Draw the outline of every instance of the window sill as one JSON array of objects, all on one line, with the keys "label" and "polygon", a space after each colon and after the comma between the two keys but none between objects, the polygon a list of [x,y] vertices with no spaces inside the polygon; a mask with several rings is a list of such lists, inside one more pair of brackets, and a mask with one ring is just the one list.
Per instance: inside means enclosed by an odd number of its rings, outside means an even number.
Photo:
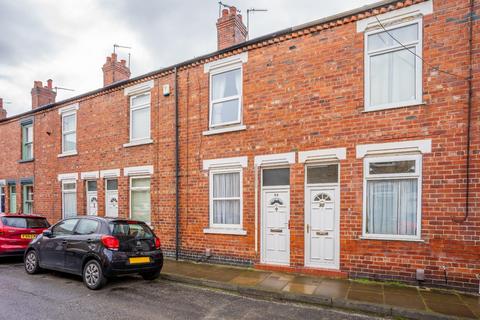
[{"label": "window sill", "polygon": [[153,142],[153,140],[151,139],[141,139],[143,140],[132,141],[128,143],[124,144],[123,143],[123,147],[130,147],[143,145],[152,144]]},{"label": "window sill", "polygon": [[32,162],[36,159],[32,158],[31,159],[19,160],[16,162],[21,163],[27,163]]},{"label": "window sill", "polygon": [[382,111],[407,107],[419,106],[423,106],[427,104],[426,102],[422,101],[409,101],[411,102],[407,102],[394,105],[379,106],[367,107],[365,106],[363,113],[366,113],[378,111]]},{"label": "window sill", "polygon": [[59,158],[71,156],[75,156],[78,155],[77,151],[72,151],[74,152],[63,153],[58,155],[57,157]]},{"label": "window sill", "polygon": [[217,234],[236,235],[246,235],[247,233],[247,231],[242,229],[237,229],[219,228],[207,228],[202,231],[206,234]]},{"label": "window sill", "polygon": [[402,237],[396,238],[392,237],[392,238],[385,237],[367,236],[361,236],[360,239],[363,240],[371,240],[390,241],[399,241],[414,242],[418,242],[423,243],[426,241],[422,239],[412,238],[400,238]]},{"label": "window sill", "polygon": [[241,131],[246,130],[246,125],[236,125],[234,126],[216,129],[210,129],[206,131],[203,132],[204,137],[205,136],[218,134],[230,132]]}]

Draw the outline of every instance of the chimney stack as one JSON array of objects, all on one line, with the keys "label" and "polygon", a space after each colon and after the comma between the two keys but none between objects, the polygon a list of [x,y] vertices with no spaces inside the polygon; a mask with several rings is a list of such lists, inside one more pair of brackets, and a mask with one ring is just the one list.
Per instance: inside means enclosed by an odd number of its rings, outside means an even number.
[{"label": "chimney stack", "polygon": [[105,63],[102,68],[103,71],[104,87],[119,81],[129,79],[131,74],[130,69],[126,65],[126,60],[123,59],[117,62],[117,53],[112,53],[111,57],[107,57]]},{"label": "chimney stack", "polygon": [[241,43],[246,41],[247,34],[247,30],[245,25],[243,24],[241,15],[237,13],[237,9],[233,6],[232,6],[227,9],[222,9],[222,15],[217,21],[217,36],[218,50],[219,50]]},{"label": "chimney stack", "polygon": [[7,118],[7,111],[4,109],[3,104],[3,100],[4,99],[0,98],[0,120]]},{"label": "chimney stack", "polygon": [[32,109],[35,109],[41,106],[50,104],[55,102],[56,93],[53,89],[52,84],[52,80],[48,78],[47,82],[47,86],[43,86],[42,81],[34,81],[34,85],[31,91],[32,101]]}]

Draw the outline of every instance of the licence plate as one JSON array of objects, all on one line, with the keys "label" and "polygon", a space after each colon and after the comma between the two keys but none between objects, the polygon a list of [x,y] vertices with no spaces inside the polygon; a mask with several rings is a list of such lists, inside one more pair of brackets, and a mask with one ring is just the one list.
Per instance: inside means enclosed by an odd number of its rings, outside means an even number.
[{"label": "licence plate", "polygon": [[150,263],[150,258],[148,257],[133,257],[129,258],[129,263],[132,264],[139,264]]},{"label": "licence plate", "polygon": [[21,239],[32,239],[36,238],[37,235],[35,234],[21,234]]}]

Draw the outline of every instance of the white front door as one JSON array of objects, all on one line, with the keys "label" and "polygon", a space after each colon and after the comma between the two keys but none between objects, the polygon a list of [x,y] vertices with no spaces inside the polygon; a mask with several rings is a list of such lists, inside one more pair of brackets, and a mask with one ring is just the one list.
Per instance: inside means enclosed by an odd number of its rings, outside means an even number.
[{"label": "white front door", "polygon": [[306,265],[310,267],[317,267],[335,269],[339,269],[339,222],[338,187],[307,187],[306,192],[306,225],[305,242],[306,248]]},{"label": "white front door", "polygon": [[285,265],[289,265],[290,257],[290,236],[289,227],[290,205],[290,193],[289,188],[285,188],[281,189],[273,189],[263,190],[262,198],[263,200],[262,210],[263,216],[263,233],[263,242],[262,246],[263,250],[263,263]]}]

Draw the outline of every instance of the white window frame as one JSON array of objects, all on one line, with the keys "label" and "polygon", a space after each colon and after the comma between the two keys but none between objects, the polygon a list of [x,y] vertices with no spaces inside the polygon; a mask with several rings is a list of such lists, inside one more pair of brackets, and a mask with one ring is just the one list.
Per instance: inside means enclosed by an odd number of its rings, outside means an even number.
[{"label": "white window frame", "polygon": [[[61,120],[62,140],[62,150],[61,156],[69,155],[73,155],[77,154],[77,114],[76,110],[75,110],[67,112],[63,112],[61,115]],[[75,149],[71,150],[65,150],[65,136],[74,133],[75,133]],[[69,116],[71,116],[74,115],[75,122],[75,126],[74,129],[66,132],[64,129],[64,119]]]},{"label": "white window frame", "polygon": [[[112,215],[109,215],[108,211],[107,213],[108,207],[108,194],[112,192],[116,192],[117,196],[117,207],[119,202],[118,191],[118,184],[119,182],[118,177],[109,177],[104,179],[104,183],[105,189],[104,187],[105,195],[105,216],[108,217],[118,217],[118,206],[117,209],[117,214],[116,216]],[[112,181],[110,180],[116,180],[117,182],[117,187],[115,190],[111,189],[113,190],[108,189],[108,181]]]},{"label": "white window frame", "polygon": [[[209,75],[209,129],[216,129],[234,125],[242,125],[243,121],[243,68],[242,61],[234,64],[220,67],[210,70]],[[238,95],[231,96],[214,100],[213,97],[213,76],[230,71],[236,70],[240,70],[240,83],[241,81],[240,91]],[[238,99],[239,103],[237,118],[237,120],[216,124],[212,124],[213,106],[216,102],[217,103],[225,102],[237,99]]]},{"label": "white window frame", "polygon": [[[150,221],[146,222],[146,223],[150,225],[152,221],[152,198],[151,191],[152,177],[149,175],[144,176],[140,175],[138,176],[130,176],[129,181],[129,218],[132,219],[132,191],[136,190],[141,191],[149,190],[150,194]],[[134,179],[149,179],[150,185],[149,187],[132,187],[132,183]]]},{"label": "white window frame", "polygon": [[[404,154],[402,155],[392,155],[369,157],[368,156],[364,158],[364,168],[363,191],[363,217],[362,238],[368,239],[391,240],[404,240],[419,241],[421,240],[422,204],[422,154]],[[367,222],[367,181],[403,179],[408,178],[413,178],[417,179],[417,214],[416,235],[404,235],[382,234],[372,234],[366,232]],[[415,173],[379,174],[370,175],[369,168],[370,163],[378,162],[401,161],[406,161],[410,160],[415,160]]]},{"label": "white window frame", "polygon": [[[240,166],[236,168],[209,169],[209,225],[211,229],[236,229],[243,230],[243,170]],[[240,224],[219,224],[213,223],[213,204],[214,200],[240,200]],[[219,198],[213,199],[213,190],[214,189],[213,182],[213,176],[216,174],[226,174],[229,173],[239,173],[240,177],[239,179],[240,187],[240,197]]]},{"label": "white window frame", "polygon": [[[151,121],[152,117],[151,102],[151,93],[148,91],[129,96],[129,107],[130,123],[129,127],[130,141],[131,144],[142,142],[147,142],[145,143],[151,142]],[[133,112],[136,111],[144,109],[149,109],[149,120],[147,124],[148,126],[148,136],[143,137],[139,138],[133,138]],[[143,95],[148,95],[148,103],[146,103],[134,106],[132,103],[135,98],[142,96]]]},{"label": "white window frame", "polygon": [[365,111],[372,111],[396,108],[401,107],[412,106],[422,104],[423,92],[422,73],[423,75],[423,65],[421,57],[423,56],[423,20],[421,17],[401,23],[397,23],[390,25],[384,27],[388,31],[402,27],[417,24],[418,26],[418,40],[413,42],[403,43],[408,49],[415,48],[415,54],[419,56],[415,58],[415,79],[416,83],[415,90],[415,99],[407,101],[403,101],[383,104],[379,105],[371,105],[370,100],[370,58],[377,55],[389,53],[405,49],[392,39],[395,44],[394,46],[384,49],[375,50],[370,52],[368,49],[368,37],[374,34],[385,32],[384,28],[376,29],[371,31],[365,32],[364,37],[364,89]]},{"label": "white window frame", "polygon": [[[77,198],[77,180],[69,179],[65,179],[67,180],[61,180],[61,184],[62,202],[62,216],[65,220],[65,194],[69,194],[71,193],[75,194],[76,199]],[[75,189],[73,190],[65,190],[64,187],[65,184],[69,184],[71,183],[75,184]],[[77,201],[78,199],[75,200],[76,207],[78,208],[78,205]],[[78,216],[78,212],[76,212],[77,217]],[[68,218],[72,218],[74,217],[70,217]],[[75,210],[78,211],[78,210],[79,209]]]}]

